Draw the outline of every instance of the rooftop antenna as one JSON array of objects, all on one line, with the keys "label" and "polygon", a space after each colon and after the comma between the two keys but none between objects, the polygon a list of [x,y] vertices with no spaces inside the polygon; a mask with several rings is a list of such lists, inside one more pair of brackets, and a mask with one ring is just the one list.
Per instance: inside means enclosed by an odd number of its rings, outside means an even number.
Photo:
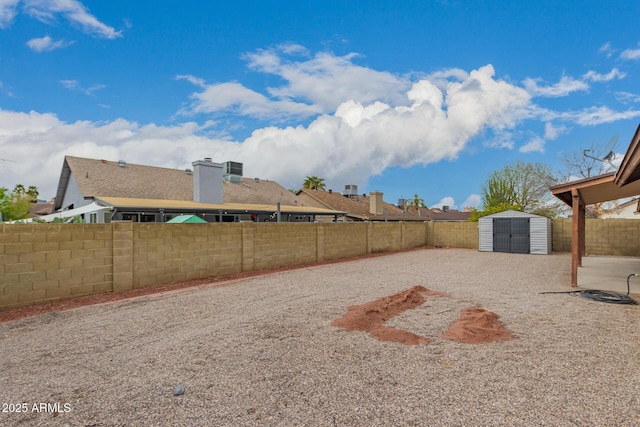
[{"label": "rooftop antenna", "polygon": [[606,153],[602,158],[591,155],[587,153],[592,151],[591,149],[587,149],[583,150],[583,156],[596,160],[600,162],[607,162],[611,167],[615,169],[615,167],[612,163],[612,161],[615,157],[615,154],[613,150],[618,140],[619,136],[620,135],[616,134],[610,140],[605,147],[602,153]]}]

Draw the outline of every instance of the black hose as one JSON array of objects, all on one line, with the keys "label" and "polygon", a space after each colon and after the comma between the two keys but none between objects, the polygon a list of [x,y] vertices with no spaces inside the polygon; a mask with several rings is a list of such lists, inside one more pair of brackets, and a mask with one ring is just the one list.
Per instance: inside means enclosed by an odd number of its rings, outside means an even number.
[{"label": "black hose", "polygon": [[598,290],[583,290],[579,291],[554,292],[541,292],[541,294],[569,294],[573,296],[581,296],[581,297],[601,302],[616,304],[637,304],[637,302],[629,296],[610,291]]},{"label": "black hose", "polygon": [[635,273],[631,273],[627,278],[627,293],[626,295],[628,296],[630,292],[630,285],[629,281],[630,277],[634,276],[638,276],[639,275]]}]

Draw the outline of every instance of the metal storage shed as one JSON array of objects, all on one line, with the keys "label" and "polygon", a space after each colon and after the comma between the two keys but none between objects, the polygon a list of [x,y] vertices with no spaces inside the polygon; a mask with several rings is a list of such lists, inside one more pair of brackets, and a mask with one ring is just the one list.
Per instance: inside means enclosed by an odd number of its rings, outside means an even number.
[{"label": "metal storage shed", "polygon": [[486,251],[516,253],[547,254],[552,253],[552,221],[548,218],[532,214],[512,210],[509,210],[486,216],[479,219],[479,251]]}]

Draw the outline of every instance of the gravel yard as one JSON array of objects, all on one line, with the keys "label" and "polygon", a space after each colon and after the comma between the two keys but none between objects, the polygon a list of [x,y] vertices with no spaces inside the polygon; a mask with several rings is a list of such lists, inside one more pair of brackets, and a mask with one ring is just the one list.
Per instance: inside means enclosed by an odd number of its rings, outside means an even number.
[{"label": "gravel yard", "polygon": [[[539,294],[544,291],[569,291],[571,254],[523,255],[452,249],[428,249],[282,272],[220,285],[41,315],[0,324],[0,401],[3,405],[0,421],[2,426],[302,426],[401,426],[408,425],[453,426],[535,425],[544,426],[640,426],[640,307],[606,304],[564,294]],[[351,332],[330,325],[346,313],[348,306],[363,304],[417,285],[451,296],[426,299],[426,303],[389,320],[387,325],[429,338],[429,344],[411,345],[379,341],[366,332]],[[499,315],[501,323],[518,338],[487,344],[465,344],[445,339],[442,335],[465,308],[481,307]],[[184,395],[172,395],[177,385],[184,386]]]}]

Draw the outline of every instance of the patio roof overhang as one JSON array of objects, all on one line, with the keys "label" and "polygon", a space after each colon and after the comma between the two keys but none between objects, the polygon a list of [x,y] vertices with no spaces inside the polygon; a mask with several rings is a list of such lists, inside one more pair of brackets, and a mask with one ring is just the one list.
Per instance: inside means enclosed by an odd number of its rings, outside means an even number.
[{"label": "patio roof overhang", "polygon": [[562,184],[551,188],[552,194],[568,205],[572,207],[572,265],[571,286],[577,286],[578,267],[582,265],[582,257],[585,252],[585,206],[592,204],[640,195],[640,125],[639,125],[617,172]]}]

